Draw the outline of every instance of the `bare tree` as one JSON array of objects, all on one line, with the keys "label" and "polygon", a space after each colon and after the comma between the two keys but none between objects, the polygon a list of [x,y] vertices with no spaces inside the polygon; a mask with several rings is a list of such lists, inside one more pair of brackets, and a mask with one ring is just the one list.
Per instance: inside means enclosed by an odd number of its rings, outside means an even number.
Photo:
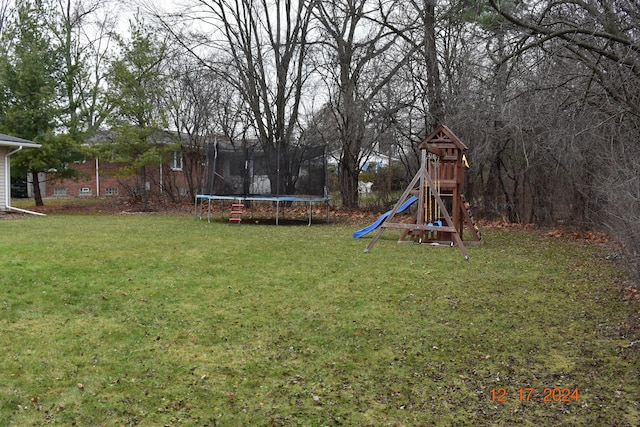
[{"label": "bare tree", "polygon": [[436,37],[436,8],[437,0],[423,0],[422,5],[415,1],[412,2],[416,10],[421,17],[423,29],[423,48],[421,51],[422,57],[426,66],[426,93],[429,104],[429,114],[425,116],[425,126],[426,132],[430,132],[436,125],[440,124],[444,121],[445,111],[442,89],[442,84],[440,76],[438,49]]},{"label": "bare tree", "polygon": [[636,89],[640,74],[640,39],[636,31],[640,18],[637,2],[630,0],[609,0],[598,2],[557,1],[548,3],[538,10],[522,11],[523,18],[500,6],[495,0],[490,0],[491,5],[507,20],[525,30],[519,49],[511,54],[515,56],[534,47],[543,47],[551,43],[562,46],[566,50],[565,54],[574,56],[592,71],[594,81],[601,85],[610,97],[616,101],[624,104],[634,115],[640,115],[640,107],[637,102],[638,90],[620,90],[624,89]]},{"label": "bare tree", "polygon": [[7,20],[10,8],[10,0],[0,0],[0,37],[2,34],[2,29],[3,31],[5,21]]},{"label": "bare tree", "polygon": [[[640,21],[637,2],[630,0],[609,0],[597,2],[560,1],[545,3],[529,10],[513,11],[494,0],[490,0],[491,5],[508,21],[522,29],[519,47],[510,55],[514,57],[534,49],[541,49],[553,56],[560,63],[570,61],[577,72],[573,72],[572,88],[581,91],[579,96],[574,95],[581,112],[588,111],[589,117],[596,120],[584,123],[584,127],[577,132],[589,147],[582,148],[581,152],[588,153],[589,163],[584,164],[586,186],[582,188],[590,218],[606,225],[627,248],[628,259],[636,260],[630,264],[637,274],[640,270],[637,254],[640,249],[640,231],[636,216],[637,208],[636,175],[640,168],[635,141],[640,137],[640,38],[637,31]],[[612,188],[616,189],[616,197],[612,197]],[[592,123],[600,123],[596,128]]]},{"label": "bare tree", "polygon": [[349,208],[356,208],[358,204],[358,181],[362,159],[366,157],[365,141],[369,133],[368,124],[373,115],[372,105],[397,72],[402,68],[415,49],[403,50],[401,32],[397,27],[391,28],[389,20],[399,3],[392,1],[373,4],[365,0],[355,0],[351,1],[331,0],[319,4],[315,15],[321,25],[322,38],[325,49],[318,67],[328,85],[330,111],[340,140],[341,150],[338,174],[343,206]]},{"label": "bare tree", "polygon": [[287,171],[286,153],[298,130],[298,120],[304,85],[310,71],[305,60],[310,46],[308,39],[311,16],[314,0],[263,0],[259,1],[241,0],[232,2],[225,0],[198,0],[199,9],[191,16],[202,26],[213,29],[220,38],[203,41],[204,36],[199,40],[215,53],[220,62],[207,60],[197,48],[189,50],[212,70],[218,73],[237,90],[250,113],[250,124],[267,156],[272,158],[273,170],[269,171],[273,194],[286,194],[293,191],[293,182],[286,178],[282,180],[276,179],[276,156],[280,155],[283,161],[279,166]]},{"label": "bare tree", "polygon": [[406,110],[398,132],[404,136],[399,146],[400,157],[409,175],[413,177],[419,166],[419,156],[418,143],[439,124],[445,123],[451,111],[455,109],[458,101],[452,92],[452,86],[465,84],[453,72],[460,72],[464,67],[459,65],[455,70],[456,55],[464,55],[458,52],[461,44],[460,39],[466,36],[464,29],[466,22],[460,18],[460,2],[437,2],[437,0],[412,0],[404,13],[416,17],[413,21],[405,19],[405,25],[399,27],[387,24],[401,35],[404,41],[414,47],[414,51],[406,66],[401,71],[402,86],[409,88],[408,94],[412,95],[409,101],[405,95]]},{"label": "bare tree", "polygon": [[191,198],[202,191],[206,180],[204,166],[202,162],[202,155],[206,141],[213,141],[222,137],[229,141],[235,141],[245,130],[247,122],[242,101],[237,91],[221,77],[221,73],[213,71],[197,60],[182,57],[176,59],[172,65],[173,78],[168,87],[170,102],[170,115],[173,127],[177,130],[182,149],[184,163],[183,168]]}]

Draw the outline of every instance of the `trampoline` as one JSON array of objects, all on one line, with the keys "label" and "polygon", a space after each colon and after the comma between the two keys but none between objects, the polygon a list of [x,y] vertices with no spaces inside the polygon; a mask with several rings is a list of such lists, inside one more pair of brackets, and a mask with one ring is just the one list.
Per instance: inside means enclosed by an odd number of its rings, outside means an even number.
[{"label": "trampoline", "polygon": [[265,195],[207,195],[201,194],[196,196],[195,201],[195,217],[202,219],[206,203],[207,221],[210,222],[212,213],[212,203],[215,201],[220,201],[221,207],[221,217],[224,217],[224,202],[229,201],[232,203],[236,202],[255,201],[275,202],[275,223],[279,226],[280,208],[282,203],[288,203],[299,202],[309,204],[308,219],[308,225],[312,225],[313,215],[313,203],[325,203],[326,207],[326,221],[329,222],[329,205],[330,197],[302,196],[287,196]]},{"label": "trampoline", "polygon": [[[269,146],[262,145],[255,141],[244,141],[234,144],[229,141],[216,141],[206,146],[207,155],[205,177],[206,181],[201,194],[195,196],[195,217],[202,219],[206,208],[207,221],[211,221],[213,204],[219,200],[223,218],[225,202],[235,203],[256,202],[272,202],[275,206],[275,225],[279,224],[281,214],[286,206],[296,203],[309,204],[308,221],[310,226],[313,219],[313,204],[322,203],[326,204],[327,222],[329,221],[329,200],[327,185],[327,163],[326,146],[277,144]],[[253,214],[253,203],[251,207]]]}]

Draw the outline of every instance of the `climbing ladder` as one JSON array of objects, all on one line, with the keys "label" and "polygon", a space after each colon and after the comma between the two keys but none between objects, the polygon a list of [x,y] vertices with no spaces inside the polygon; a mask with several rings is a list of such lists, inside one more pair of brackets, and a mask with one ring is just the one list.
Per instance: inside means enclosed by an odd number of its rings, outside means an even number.
[{"label": "climbing ladder", "polygon": [[230,224],[231,223],[235,223],[240,224],[242,220],[242,217],[244,208],[244,204],[240,203],[233,203],[232,206],[231,215],[229,219]]},{"label": "climbing ladder", "polygon": [[460,199],[462,200],[464,208],[464,215],[465,219],[468,223],[474,235],[481,241],[481,233],[477,225],[472,212],[470,203],[466,199],[464,194],[460,194]]}]

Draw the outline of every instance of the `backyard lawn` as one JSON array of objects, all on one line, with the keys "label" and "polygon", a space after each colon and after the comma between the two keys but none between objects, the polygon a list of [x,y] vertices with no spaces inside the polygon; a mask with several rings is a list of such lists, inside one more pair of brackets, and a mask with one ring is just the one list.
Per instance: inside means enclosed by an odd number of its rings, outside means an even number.
[{"label": "backyard lawn", "polygon": [[369,254],[363,252],[371,237],[352,239],[351,232],[363,225],[328,224],[280,226],[199,221],[187,215],[53,215],[0,221],[0,336],[0,425],[157,426],[303,426],[552,425],[633,426],[640,425],[640,306],[632,293],[621,290],[622,268],[606,258],[613,250],[592,242],[551,237],[545,233],[523,230],[484,230],[485,245],[467,247],[471,260],[467,263],[457,249],[396,243],[399,234],[387,230]]}]

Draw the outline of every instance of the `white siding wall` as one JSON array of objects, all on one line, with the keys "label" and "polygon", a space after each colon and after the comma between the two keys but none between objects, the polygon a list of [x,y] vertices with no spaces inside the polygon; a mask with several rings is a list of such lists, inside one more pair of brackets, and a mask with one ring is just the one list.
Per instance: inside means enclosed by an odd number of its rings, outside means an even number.
[{"label": "white siding wall", "polygon": [[5,200],[6,191],[5,174],[6,176],[5,167],[5,157],[9,150],[7,147],[0,146],[0,211],[6,211],[6,205]]}]

